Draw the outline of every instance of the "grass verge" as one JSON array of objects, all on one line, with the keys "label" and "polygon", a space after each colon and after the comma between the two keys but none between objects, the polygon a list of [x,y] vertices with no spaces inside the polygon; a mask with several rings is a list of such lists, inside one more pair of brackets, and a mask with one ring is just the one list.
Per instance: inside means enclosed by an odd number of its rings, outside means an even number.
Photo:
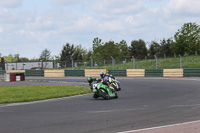
[{"label": "grass verge", "polygon": [[72,96],[76,95],[92,93],[90,89],[86,87],[72,86],[11,86],[7,87],[7,86],[5,87],[0,87],[0,104],[9,103],[25,102],[32,101],[42,100],[47,99],[65,97]]}]

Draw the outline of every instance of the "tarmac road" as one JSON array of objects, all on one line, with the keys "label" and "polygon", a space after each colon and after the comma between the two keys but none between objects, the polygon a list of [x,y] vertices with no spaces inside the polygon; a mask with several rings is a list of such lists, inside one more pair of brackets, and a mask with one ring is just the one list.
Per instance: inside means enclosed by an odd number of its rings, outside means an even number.
[{"label": "tarmac road", "polygon": [[[119,99],[108,100],[98,99],[96,100],[92,98],[92,94],[67,98],[65,98],[18,104],[12,104],[0,105],[0,132],[3,133],[77,133],[114,133],[123,131],[140,129],[173,124],[191,121],[200,120],[200,78],[117,78],[121,83],[122,91],[118,92]],[[15,83],[18,84],[28,84],[37,85],[48,84],[52,85],[57,84],[67,85],[71,82],[86,86],[86,78],[27,78],[25,82]],[[0,85],[8,84],[1,81]],[[57,81],[55,82],[47,82],[49,81]]]}]

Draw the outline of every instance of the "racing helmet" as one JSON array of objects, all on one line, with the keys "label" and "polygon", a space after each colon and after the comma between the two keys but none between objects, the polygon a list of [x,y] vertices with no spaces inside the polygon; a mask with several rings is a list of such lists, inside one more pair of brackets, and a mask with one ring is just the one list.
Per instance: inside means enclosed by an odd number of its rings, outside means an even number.
[{"label": "racing helmet", "polygon": [[93,77],[88,77],[87,81],[90,83],[94,82],[93,81]]},{"label": "racing helmet", "polygon": [[104,74],[103,70],[101,73],[100,71],[100,75],[102,78]]},{"label": "racing helmet", "polygon": [[109,82],[108,77],[107,77],[103,78],[102,84],[103,83],[104,85],[108,85]]}]

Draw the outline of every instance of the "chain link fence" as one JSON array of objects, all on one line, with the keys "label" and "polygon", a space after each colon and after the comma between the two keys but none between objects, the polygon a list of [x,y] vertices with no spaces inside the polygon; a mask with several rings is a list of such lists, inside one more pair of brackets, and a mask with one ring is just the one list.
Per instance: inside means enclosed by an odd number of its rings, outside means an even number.
[{"label": "chain link fence", "polygon": [[199,55],[189,56],[184,56],[176,55],[178,56],[168,57],[157,57],[155,56],[150,58],[140,59],[134,57],[134,56],[127,58],[125,58],[120,60],[112,57],[109,59],[101,60],[97,60],[90,58],[91,59],[86,61],[82,60],[75,60],[71,59],[71,61],[66,61],[62,62],[53,60],[55,61],[41,62],[43,61],[37,62],[6,62],[5,65],[5,70],[20,70],[36,68],[49,69],[64,69],[71,70],[92,69],[107,69],[111,70],[120,69],[168,69],[189,68],[200,68],[200,57]]},{"label": "chain link fence", "polygon": [[65,68],[63,69],[70,69],[74,70],[79,69],[108,69],[112,70],[117,69],[169,69],[188,68],[200,68],[200,56],[186,56],[176,55],[178,56],[164,57],[160,57],[154,56],[154,58],[150,58],[140,59],[133,57],[127,58],[120,60],[114,58],[110,58],[110,60],[99,60],[91,59],[88,61],[73,61],[73,66]]}]

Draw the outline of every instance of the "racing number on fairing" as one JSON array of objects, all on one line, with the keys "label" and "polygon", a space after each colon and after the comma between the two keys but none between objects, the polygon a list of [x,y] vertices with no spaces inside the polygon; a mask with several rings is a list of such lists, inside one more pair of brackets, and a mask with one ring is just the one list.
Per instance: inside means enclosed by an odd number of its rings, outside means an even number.
[{"label": "racing number on fairing", "polygon": [[95,84],[93,84],[93,88],[96,88],[98,86]]}]

